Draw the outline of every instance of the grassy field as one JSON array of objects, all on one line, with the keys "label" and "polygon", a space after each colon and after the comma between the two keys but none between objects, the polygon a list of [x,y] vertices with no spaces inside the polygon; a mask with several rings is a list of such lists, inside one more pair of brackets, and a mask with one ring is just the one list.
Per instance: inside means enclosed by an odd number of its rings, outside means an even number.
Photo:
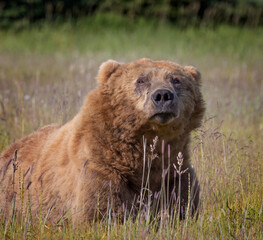
[{"label": "grassy field", "polygon": [[202,27],[198,28],[179,29],[170,25],[140,20],[133,24],[122,19],[112,18],[110,23],[104,16],[93,20],[82,20],[73,25],[69,24],[46,25],[16,32],[12,30],[0,31],[0,152],[9,144],[42,126],[53,122],[64,123],[72,118],[78,111],[86,94],[96,86],[95,77],[100,64],[110,58],[125,62],[144,57],[155,59],[169,59],[185,65],[194,65],[201,71],[203,79],[202,89],[207,107],[206,116],[201,128],[192,135],[191,155],[193,165],[196,169],[202,189],[200,213],[197,221],[190,219],[173,224],[167,219],[149,222],[139,218],[135,221],[128,220],[124,225],[110,219],[73,229],[71,224],[56,226],[44,224],[44,217],[40,217],[39,222],[29,223],[18,219],[12,222],[0,217],[0,239],[171,239],[263,239],[263,82],[262,78],[263,74],[263,28],[247,29],[220,26],[214,29]]}]

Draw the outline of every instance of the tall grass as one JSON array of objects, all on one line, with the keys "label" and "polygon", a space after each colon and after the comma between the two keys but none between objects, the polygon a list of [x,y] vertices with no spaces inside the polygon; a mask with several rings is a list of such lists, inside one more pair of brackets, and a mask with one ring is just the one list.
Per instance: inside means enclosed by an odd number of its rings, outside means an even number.
[{"label": "tall grass", "polygon": [[[184,221],[172,220],[164,215],[159,218],[152,218],[148,207],[142,206],[137,218],[133,218],[128,214],[123,224],[109,214],[103,220],[73,228],[69,219],[68,224],[62,219],[57,226],[50,226],[48,216],[40,214],[40,222],[32,221],[30,210],[30,196],[23,194],[23,200],[26,204],[23,216],[16,216],[12,223],[4,218],[4,209],[0,210],[0,239],[7,239],[146,239],[263,239],[263,164],[262,160],[263,128],[263,96],[262,41],[263,33],[262,28],[255,29],[237,28],[222,26],[215,29],[199,28],[178,29],[171,26],[142,21],[134,25],[117,18],[110,24],[104,18],[80,21],[75,29],[69,24],[54,26],[47,25],[40,29],[27,29],[21,32],[0,31],[0,152],[9,144],[39,127],[53,122],[64,123],[73,117],[81,106],[84,96],[96,86],[95,77],[100,63],[110,57],[120,61],[128,61],[142,57],[149,57],[155,59],[169,59],[184,64],[193,64],[199,68],[203,77],[203,91],[207,105],[207,112],[202,127],[192,134],[191,156],[192,164],[196,170],[201,188],[201,203],[198,220],[190,218]],[[20,182],[20,195],[24,192],[22,172],[19,177],[14,180]],[[146,189],[141,195],[149,198],[149,193]],[[147,181],[142,183],[143,189],[148,188]],[[150,147],[149,139],[142,148]],[[163,194],[163,200],[156,198],[161,203],[167,196]],[[150,172],[145,171],[146,180]],[[155,158],[153,149],[151,159]],[[174,160],[177,155],[169,157]],[[158,160],[162,160],[161,155]]]}]

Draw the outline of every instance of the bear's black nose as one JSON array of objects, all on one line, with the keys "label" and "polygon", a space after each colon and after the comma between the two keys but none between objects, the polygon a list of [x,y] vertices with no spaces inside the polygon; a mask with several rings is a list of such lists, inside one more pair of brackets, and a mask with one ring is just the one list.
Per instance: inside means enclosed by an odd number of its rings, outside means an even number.
[{"label": "bear's black nose", "polygon": [[159,107],[162,107],[170,105],[173,101],[174,97],[174,94],[170,91],[166,89],[160,89],[155,91],[152,96],[152,100],[155,105]]}]

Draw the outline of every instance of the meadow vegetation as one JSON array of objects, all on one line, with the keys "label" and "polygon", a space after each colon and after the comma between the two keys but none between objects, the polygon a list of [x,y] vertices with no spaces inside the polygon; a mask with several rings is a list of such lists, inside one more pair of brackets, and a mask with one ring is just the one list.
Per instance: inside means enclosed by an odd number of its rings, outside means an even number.
[{"label": "meadow vegetation", "polygon": [[[109,58],[125,62],[144,57],[155,59],[167,59],[186,65],[194,65],[201,71],[203,82],[202,89],[207,107],[206,116],[201,128],[192,134],[191,157],[192,163],[196,170],[201,186],[201,203],[198,220],[190,219],[179,221],[163,217],[156,219],[141,217],[142,213],[134,220],[127,216],[124,224],[113,218],[108,217],[100,221],[73,228],[69,218],[67,225],[61,222],[54,226],[40,213],[38,222],[30,221],[30,208],[24,210],[25,216],[17,216],[12,220],[6,220],[3,215],[4,210],[0,209],[0,239],[186,239],[263,239],[263,155],[262,151],[263,139],[263,64],[263,29],[220,26],[214,28],[202,26],[198,28],[178,28],[171,25],[138,19],[132,23],[124,19],[110,16],[111,22],[104,16],[79,20],[73,25],[69,23],[26,28],[18,32],[13,30],[0,30],[0,152],[11,143],[42,126],[51,123],[64,123],[72,118],[78,111],[86,94],[96,86],[95,78],[100,64]],[[21,194],[23,189],[22,173],[20,173]],[[24,199],[30,207],[30,198],[25,195]]]}]

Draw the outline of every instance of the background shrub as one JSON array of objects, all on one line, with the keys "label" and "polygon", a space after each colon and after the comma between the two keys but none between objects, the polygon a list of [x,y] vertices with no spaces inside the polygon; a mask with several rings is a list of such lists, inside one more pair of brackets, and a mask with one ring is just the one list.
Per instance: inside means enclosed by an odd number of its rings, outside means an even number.
[{"label": "background shrub", "polygon": [[81,17],[91,17],[97,14],[104,13],[112,13],[127,17],[131,20],[137,19],[138,17],[153,18],[162,21],[167,21],[181,26],[192,25],[198,25],[201,23],[212,25],[222,23],[234,25],[242,25],[255,26],[262,25],[263,21],[263,0],[152,0],[87,0],[77,0],[73,1],[49,0],[45,1],[41,0],[14,0],[10,1],[4,1],[0,2],[0,27],[8,27],[11,25],[18,27],[25,26],[45,21],[55,22],[68,20],[73,21]]}]

